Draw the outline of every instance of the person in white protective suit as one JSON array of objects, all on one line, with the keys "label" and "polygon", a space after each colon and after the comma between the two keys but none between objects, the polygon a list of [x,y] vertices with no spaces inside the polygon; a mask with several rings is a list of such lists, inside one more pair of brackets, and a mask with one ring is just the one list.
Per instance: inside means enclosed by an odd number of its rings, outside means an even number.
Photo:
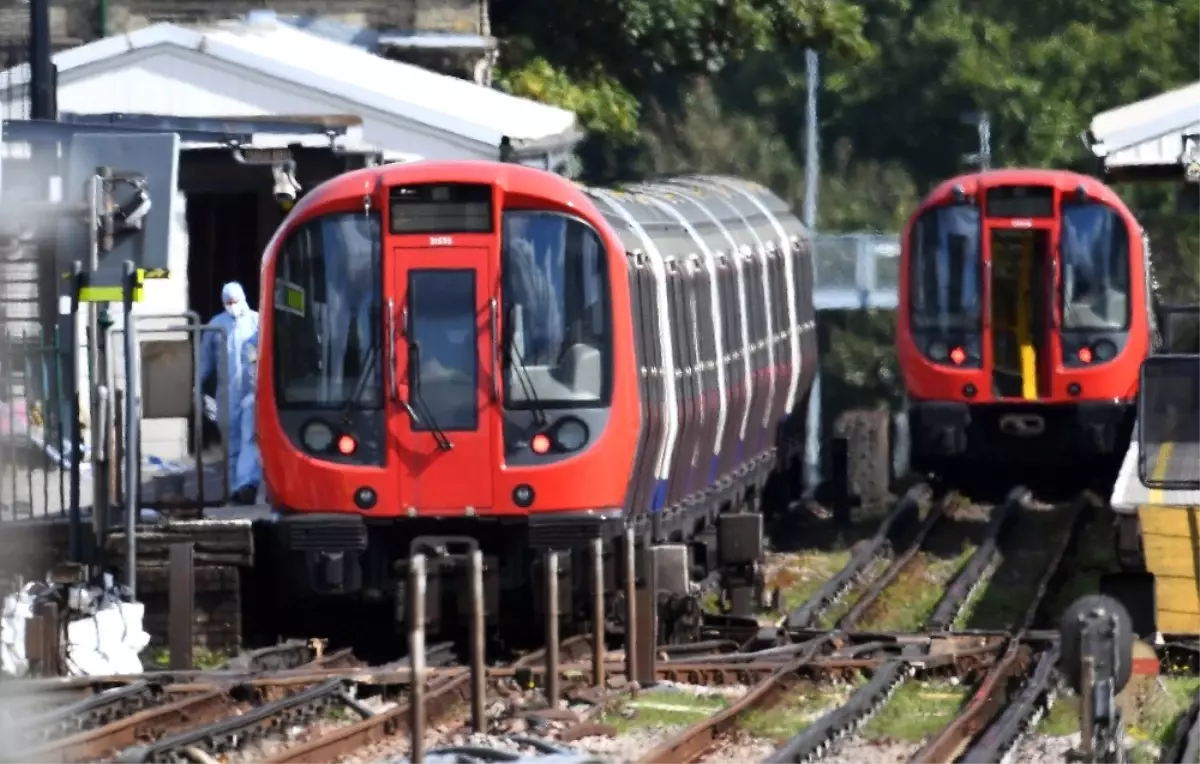
[{"label": "person in white protective suit", "polygon": [[255,411],[258,351],[258,329],[243,346],[242,361],[243,378],[242,383],[243,398],[240,402],[240,431],[237,435],[240,441],[237,462],[234,466],[235,484],[233,499],[236,504],[251,505],[256,502],[258,490],[262,477],[260,456],[255,437]]},{"label": "person in white protective suit", "polygon": [[[245,347],[257,334],[260,316],[247,305],[244,290],[238,282],[230,282],[222,288],[223,311],[212,318],[207,326],[225,329],[225,334],[210,331],[204,333],[201,348],[201,365],[199,382],[203,385],[210,378],[219,373],[221,353],[225,354],[226,390],[216,390],[217,405],[227,413],[227,429],[222,435],[229,461],[231,488],[235,493],[246,487],[253,475],[238,475],[239,459],[242,443],[243,410],[241,404],[247,392],[244,388],[247,378],[244,369]],[[223,417],[218,416],[218,424],[222,422]]]}]

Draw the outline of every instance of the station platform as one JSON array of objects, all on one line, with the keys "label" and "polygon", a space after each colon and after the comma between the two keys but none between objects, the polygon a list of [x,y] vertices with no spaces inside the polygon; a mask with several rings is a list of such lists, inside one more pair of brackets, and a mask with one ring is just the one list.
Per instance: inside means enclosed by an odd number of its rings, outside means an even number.
[{"label": "station platform", "polygon": [[[1151,488],[1142,483],[1139,474],[1140,447],[1135,426],[1135,432],[1122,464],[1111,498],[1111,509],[1121,514],[1135,514],[1142,506],[1177,507],[1200,507],[1200,490],[1184,488]],[[1194,483],[1200,480],[1200,443],[1190,442],[1165,442],[1148,445],[1147,460],[1147,475],[1153,483],[1168,484]]]},{"label": "station platform", "polygon": [[1192,488],[1200,478],[1200,444],[1191,440],[1184,442],[1167,441],[1146,444],[1145,476],[1154,488],[1143,483],[1139,471],[1141,448],[1136,428],[1115,485],[1111,501],[1113,511],[1136,522],[1146,572],[1153,575],[1154,603],[1156,630],[1162,634],[1194,635],[1200,632],[1200,490]]}]

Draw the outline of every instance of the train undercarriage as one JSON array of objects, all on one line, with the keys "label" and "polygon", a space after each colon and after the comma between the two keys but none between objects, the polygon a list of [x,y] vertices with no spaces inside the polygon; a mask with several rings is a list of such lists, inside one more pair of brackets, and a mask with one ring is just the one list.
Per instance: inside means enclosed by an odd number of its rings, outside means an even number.
[{"label": "train undercarriage", "polygon": [[564,625],[591,621],[595,539],[602,543],[607,633],[624,634],[627,593],[627,529],[632,531],[637,586],[644,585],[651,567],[657,599],[658,642],[685,643],[699,635],[702,597],[713,591],[732,615],[750,615],[763,599],[764,497],[774,495],[782,475],[792,477],[793,462],[784,472],[775,468],[774,450],[750,465],[745,474],[696,501],[626,523],[621,510],[549,513],[510,518],[410,518],[373,520],[360,515],[311,513],[283,515],[256,527],[256,576],[265,606],[258,615],[279,629],[281,613],[315,616],[316,623],[328,623],[330,612],[361,627],[365,613],[375,630],[390,622],[393,643],[408,625],[408,560],[419,552],[427,558],[425,621],[429,639],[455,639],[463,634],[472,606],[470,554],[478,549],[483,560],[483,597],[488,630],[506,645],[532,644],[543,638],[546,619],[545,553],[557,551],[558,613]]},{"label": "train undercarriage", "polygon": [[915,472],[965,476],[978,470],[991,471],[998,465],[1026,470],[1042,466],[1051,474],[1080,465],[1087,474],[1112,474],[1129,444],[1135,411],[1133,403],[1092,401],[1058,405],[1013,403],[970,405],[964,403],[923,401],[909,403],[909,426],[912,441],[911,462]]}]

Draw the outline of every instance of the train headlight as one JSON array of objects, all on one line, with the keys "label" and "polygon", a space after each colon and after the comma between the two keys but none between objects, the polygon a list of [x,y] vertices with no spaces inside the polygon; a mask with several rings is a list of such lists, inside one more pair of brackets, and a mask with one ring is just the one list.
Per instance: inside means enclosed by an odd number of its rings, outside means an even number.
[{"label": "train headlight", "polygon": [[939,340],[935,340],[929,343],[927,350],[929,356],[934,360],[939,362],[943,362],[947,360],[949,356],[949,349],[946,343]]},{"label": "train headlight", "polygon": [[562,451],[569,452],[577,451],[587,443],[589,433],[586,425],[578,419],[568,418],[559,422],[553,433],[553,439],[557,448]]},{"label": "train headlight", "polygon": [[305,448],[315,452],[324,452],[328,450],[334,441],[334,434],[330,426],[321,421],[314,421],[306,424],[301,433],[301,439]]},{"label": "train headlight", "polygon": [[1102,362],[1110,360],[1117,355],[1117,348],[1115,344],[1108,340],[1101,340],[1094,345],[1093,349],[1096,360]]}]

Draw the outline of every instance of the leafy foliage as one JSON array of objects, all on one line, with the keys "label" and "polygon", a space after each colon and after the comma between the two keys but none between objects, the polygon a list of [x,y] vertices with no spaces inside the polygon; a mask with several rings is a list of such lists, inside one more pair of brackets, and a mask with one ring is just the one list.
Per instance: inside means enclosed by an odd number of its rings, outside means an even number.
[{"label": "leafy foliage", "polygon": [[637,134],[639,105],[636,99],[615,80],[596,68],[586,77],[572,78],[561,68],[539,56],[530,59],[520,67],[499,73],[498,85],[513,94],[557,105],[575,112],[580,123],[586,130],[603,134],[612,142],[622,144],[632,141]]},{"label": "leafy foliage", "polygon": [[[580,152],[587,180],[598,181],[687,170],[736,174],[763,182],[799,209],[803,199],[803,136],[806,97],[803,48],[810,45],[821,52],[820,133],[823,142],[818,225],[822,230],[897,230],[927,187],[964,169],[964,155],[979,150],[976,130],[963,117],[983,110],[990,116],[993,165],[1068,167],[1084,171],[1099,169],[1080,137],[1098,112],[1193,82],[1200,67],[1195,35],[1200,23],[1199,0],[638,0],[492,0],[493,30],[506,40],[501,81],[508,90],[573,108],[592,135]],[[827,407],[895,405],[899,392],[891,346],[892,313],[822,316]],[[1200,298],[1200,237],[1195,214],[1181,215],[1175,208],[1172,185],[1119,189],[1150,233],[1159,284],[1165,299],[1183,300]]]}]

